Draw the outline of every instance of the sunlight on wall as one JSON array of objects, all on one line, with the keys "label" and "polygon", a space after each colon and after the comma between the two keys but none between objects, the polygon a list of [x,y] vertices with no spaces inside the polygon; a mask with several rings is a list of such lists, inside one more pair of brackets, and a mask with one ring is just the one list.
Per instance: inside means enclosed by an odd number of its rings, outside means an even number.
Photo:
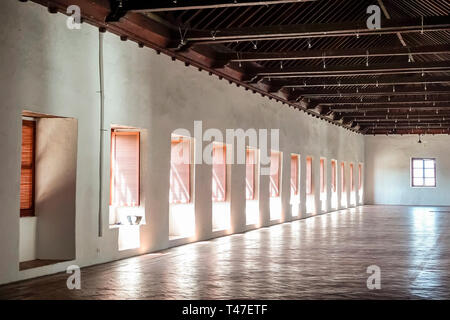
[{"label": "sunlight on wall", "polygon": [[260,223],[259,214],[259,201],[257,200],[247,200],[246,203],[246,225],[257,225],[259,228]]},{"label": "sunlight on wall", "polygon": [[280,220],[281,218],[282,205],[281,201],[281,197],[271,197],[270,200],[270,219],[271,221],[276,220]]},{"label": "sunlight on wall", "polygon": [[119,227],[118,247],[119,251],[121,251],[131,249],[135,249],[140,247],[140,226],[138,225],[126,225],[128,226],[123,226]]},{"label": "sunlight on wall", "polygon": [[214,202],[212,203],[213,213],[213,231],[227,230],[230,229],[230,202]]},{"label": "sunlight on wall", "polygon": [[345,192],[344,191],[341,195],[341,207],[346,208],[347,208],[348,204],[347,197],[347,193]]},{"label": "sunlight on wall", "polygon": [[315,201],[314,195],[310,194],[312,195],[307,195],[306,204],[306,210],[308,214],[314,214],[316,212]]},{"label": "sunlight on wall", "polygon": [[356,206],[356,194],[353,190],[350,194],[350,204],[354,206],[355,204]]},{"label": "sunlight on wall", "polygon": [[296,199],[296,200],[291,202],[291,216],[294,217],[299,217],[300,215],[300,201]]},{"label": "sunlight on wall", "polygon": [[195,235],[195,208],[194,203],[190,203],[186,204],[170,204],[169,221],[169,239],[184,237],[190,237]]},{"label": "sunlight on wall", "polygon": [[321,193],[320,196],[321,204],[321,208],[322,212],[325,212],[327,209],[327,194],[325,193]]},{"label": "sunlight on wall", "polygon": [[332,209],[333,209],[337,210],[338,208],[338,197],[337,192],[333,192],[331,198],[331,205]]}]

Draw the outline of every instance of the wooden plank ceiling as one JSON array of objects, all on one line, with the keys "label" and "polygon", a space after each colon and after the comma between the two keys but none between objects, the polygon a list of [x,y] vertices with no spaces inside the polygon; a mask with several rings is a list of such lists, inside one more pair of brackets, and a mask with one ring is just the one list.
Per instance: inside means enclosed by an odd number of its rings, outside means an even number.
[{"label": "wooden plank ceiling", "polygon": [[[231,0],[214,1],[206,0],[96,0],[33,0],[49,7],[49,12],[65,12],[68,6],[74,4],[80,6],[84,21],[98,26],[101,31],[110,31],[120,36],[122,40],[136,41],[140,47],[147,46],[195,67],[253,92],[281,102],[280,107],[292,107],[329,122],[363,134],[450,134],[450,2],[446,0],[281,0],[277,1]],[[371,30],[366,27],[367,7],[376,3],[382,10],[381,29]]]}]

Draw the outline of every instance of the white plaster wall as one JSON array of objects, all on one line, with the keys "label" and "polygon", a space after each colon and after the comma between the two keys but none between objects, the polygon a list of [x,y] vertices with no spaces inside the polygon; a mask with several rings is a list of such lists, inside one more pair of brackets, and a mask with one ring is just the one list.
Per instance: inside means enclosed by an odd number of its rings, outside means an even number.
[{"label": "white plaster wall", "polygon": [[36,158],[35,191],[35,214],[37,218],[37,258],[45,260],[72,260],[75,256],[75,229],[76,195],[77,133],[77,123],[76,119],[56,118],[45,118],[37,120],[36,133]]},{"label": "white plaster wall", "polygon": [[20,219],[20,239],[19,258],[19,262],[30,261],[36,259],[36,246],[37,224],[37,217],[24,217]]},{"label": "white plaster wall", "polygon": [[[412,136],[365,136],[365,143],[366,147],[365,154],[366,161],[365,174],[365,183],[366,203],[372,204],[430,205],[450,205],[450,135],[427,135],[421,138],[425,143],[418,144],[418,136]],[[412,188],[410,178],[410,162],[412,157],[429,157],[436,158],[437,188]]]},{"label": "white plaster wall", "polygon": [[[301,172],[305,172],[305,159],[308,154],[314,157],[314,176],[319,177],[319,157],[341,161],[364,162],[364,141],[363,137],[247,91],[179,62],[173,62],[166,55],[157,55],[151,48],[139,49],[135,42],[122,42],[116,35],[105,34],[104,52],[105,80],[105,122],[107,129],[112,124],[127,125],[143,129],[146,133],[142,140],[141,159],[141,186],[145,201],[146,224],[140,227],[140,249],[118,251],[118,229],[108,229],[109,179],[109,140],[105,134],[102,208],[103,236],[98,237],[98,187],[99,119],[98,30],[84,23],[81,30],[67,30],[65,15],[48,15],[46,8],[31,2],[23,3],[13,0],[3,0],[0,15],[2,26],[0,33],[0,94],[2,98],[0,105],[0,153],[9,155],[0,159],[0,255],[0,283],[4,283],[61,271],[71,264],[84,266],[163,249],[184,241],[169,242],[168,194],[171,133],[178,128],[185,128],[193,132],[193,120],[203,120],[203,130],[214,127],[223,131],[227,128],[280,129],[280,150],[284,155],[301,154]],[[78,144],[76,184],[76,260],[19,272],[19,199],[21,122],[20,113],[25,110],[76,118],[78,122]],[[213,233],[211,214],[211,165],[201,164],[196,166],[195,197],[196,241],[245,230],[245,165],[235,165],[231,171],[231,230]],[[290,163],[289,156],[284,156],[282,178],[282,222],[291,220],[289,203]],[[269,220],[269,178],[263,175],[258,183],[262,226],[273,224]],[[301,179],[301,190],[305,190],[305,179]],[[315,191],[318,196],[319,184],[315,183]],[[302,193],[302,208],[306,198]],[[195,141],[200,147],[203,142]]]}]

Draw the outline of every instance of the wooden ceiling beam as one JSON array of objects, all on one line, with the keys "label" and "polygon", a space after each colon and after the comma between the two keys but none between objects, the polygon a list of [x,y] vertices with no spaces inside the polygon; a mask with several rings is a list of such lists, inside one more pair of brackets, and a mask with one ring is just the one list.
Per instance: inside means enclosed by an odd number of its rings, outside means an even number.
[{"label": "wooden ceiling beam", "polygon": [[372,128],[365,128],[365,130],[361,130],[361,133],[367,135],[387,135],[391,134],[400,135],[413,135],[421,134],[419,135],[433,134],[431,135],[440,134],[450,134],[450,129],[432,129],[434,130],[426,129],[417,129],[395,130],[394,132],[385,130],[374,130],[376,131],[368,130]]},{"label": "wooden ceiling beam", "polygon": [[418,95],[424,96],[427,95],[438,95],[442,94],[446,95],[450,94],[450,87],[446,87],[428,86],[426,90],[422,87],[423,88],[407,87],[398,87],[392,86],[392,88],[369,88],[356,90],[352,89],[332,90],[308,90],[310,91],[302,90],[303,91],[297,90],[298,94],[304,97],[311,98],[336,97],[356,97],[391,96],[389,97],[395,96]]},{"label": "wooden ceiling beam", "polygon": [[420,124],[429,123],[433,123],[442,124],[442,125],[446,124],[446,126],[450,127],[450,117],[447,117],[445,121],[442,120],[442,118],[427,118],[422,116],[420,117],[412,118],[406,119],[408,118],[402,118],[388,117],[386,120],[386,117],[380,117],[368,119],[365,119],[354,117],[344,115],[342,118],[348,121],[354,121],[359,123],[362,125],[381,123],[385,122],[389,124],[404,123],[416,123]]},{"label": "wooden ceiling beam", "polygon": [[[149,12],[175,11],[180,10],[197,10],[204,9],[227,8],[246,6],[261,6],[291,3],[295,3],[316,1],[318,0],[239,0],[235,1],[231,0],[175,0],[177,1],[169,0],[122,0],[124,6],[128,11]],[[111,2],[119,2],[118,0],[114,0]]]},{"label": "wooden ceiling beam", "polygon": [[386,47],[365,49],[361,48],[336,49],[320,50],[311,50],[287,52],[246,52],[219,54],[217,59],[233,62],[245,62],[268,61],[301,60],[347,58],[370,57],[391,56],[425,55],[432,54],[441,54],[450,53],[450,44],[443,44],[443,45],[408,47]]},{"label": "wooden ceiling beam", "polygon": [[389,106],[389,105],[383,106],[385,105],[374,107],[368,107],[363,105],[356,107],[348,107],[346,108],[342,107],[338,107],[328,106],[332,111],[337,112],[357,112],[361,113],[375,111],[382,111],[384,112],[388,110],[397,110],[420,111],[432,111],[441,110],[445,111],[446,110],[450,111],[450,104],[446,104],[445,106],[435,105],[429,104],[431,105],[425,105],[421,104],[419,105],[393,105]]},{"label": "wooden ceiling beam", "polygon": [[311,88],[316,87],[321,88],[326,87],[366,86],[374,86],[376,87],[398,85],[436,84],[450,83],[450,76],[419,76],[394,76],[365,79],[336,80],[332,80],[306,79],[276,80],[271,80],[268,84],[271,86],[281,88]]},{"label": "wooden ceiling beam", "polygon": [[255,75],[254,73],[260,71],[253,71],[253,73],[249,72],[243,80],[249,83],[255,83],[265,81],[264,79],[269,79],[269,81],[273,81],[275,79],[289,79],[288,82],[292,78],[331,78],[342,77],[340,78],[349,77],[362,77],[366,76],[373,77],[404,75],[427,74],[432,74],[437,73],[441,74],[450,72],[450,69],[446,67],[431,69],[426,70],[418,69],[397,70],[387,71],[372,71],[370,70],[358,71],[351,73],[346,72],[320,73],[314,73],[306,74],[308,73],[294,74],[280,74],[282,75],[275,74],[264,76]]},{"label": "wooden ceiling beam", "polygon": [[[390,20],[391,18],[391,16],[388,11],[384,3],[383,4],[383,0],[378,0],[378,3],[381,8],[383,12],[385,17]],[[407,47],[407,45],[401,33],[399,32],[398,31],[397,36],[401,44],[405,47]],[[411,55],[410,59],[413,61],[414,61],[414,59]]]},{"label": "wooden ceiling beam", "polygon": [[[413,124],[415,125],[407,124],[398,124],[394,125],[377,125],[376,127],[372,125],[367,125],[368,127],[378,129],[396,129],[394,128],[413,129],[417,128],[426,129],[428,128],[433,129],[448,129],[448,127],[442,126],[438,124]],[[361,127],[365,127],[365,125],[361,125]]]},{"label": "wooden ceiling beam", "polygon": [[410,71],[419,72],[427,72],[433,70],[446,71],[450,71],[450,61],[433,61],[435,62],[396,63],[361,65],[327,65],[313,66],[309,65],[284,68],[268,68],[254,72],[254,76],[265,77],[280,77],[284,78],[288,76],[303,76],[320,75],[321,77],[328,76],[339,76],[342,74],[353,75],[382,75],[393,71],[403,73]]},{"label": "wooden ceiling beam", "polygon": [[364,99],[356,99],[356,97],[350,98],[334,98],[333,101],[327,100],[322,100],[318,99],[314,100],[318,105],[322,105],[327,106],[327,105],[336,106],[350,105],[357,106],[363,106],[388,105],[409,104],[413,106],[417,104],[427,104],[446,103],[450,103],[450,96],[446,97],[441,96],[437,97],[431,97],[427,100],[418,99],[415,97],[402,97],[400,98],[396,97],[392,97],[389,102],[389,97],[381,97],[374,100]]},{"label": "wooden ceiling beam", "polygon": [[441,110],[437,115],[435,111],[412,110],[414,111],[400,110],[390,110],[390,112],[376,110],[374,111],[366,111],[365,114],[354,110],[350,111],[337,112],[337,109],[332,111],[339,116],[344,117],[348,117],[370,119],[378,119],[385,118],[387,114],[388,118],[402,118],[427,117],[432,117],[439,118],[443,121],[450,119],[450,111]]},{"label": "wooden ceiling beam", "polygon": [[306,38],[341,37],[354,36],[377,35],[381,34],[412,33],[434,31],[442,31],[450,29],[450,16],[429,16],[431,17],[417,18],[407,18],[395,20],[382,20],[380,29],[367,29],[366,20],[356,22],[307,24],[293,25],[273,25],[254,27],[221,29],[215,30],[190,30],[187,35],[186,39],[191,45],[206,44],[214,44],[247,41],[274,40],[280,40]]}]

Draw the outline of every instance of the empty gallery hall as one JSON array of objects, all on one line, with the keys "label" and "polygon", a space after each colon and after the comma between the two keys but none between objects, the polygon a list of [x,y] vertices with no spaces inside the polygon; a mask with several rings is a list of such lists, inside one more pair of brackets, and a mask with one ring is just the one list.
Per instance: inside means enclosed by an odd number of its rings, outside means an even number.
[{"label": "empty gallery hall", "polygon": [[0,97],[0,299],[114,299],[183,300],[416,299],[449,299],[450,293],[450,3],[446,0],[308,0],[237,1],[37,0],[2,0],[0,11]]}]

